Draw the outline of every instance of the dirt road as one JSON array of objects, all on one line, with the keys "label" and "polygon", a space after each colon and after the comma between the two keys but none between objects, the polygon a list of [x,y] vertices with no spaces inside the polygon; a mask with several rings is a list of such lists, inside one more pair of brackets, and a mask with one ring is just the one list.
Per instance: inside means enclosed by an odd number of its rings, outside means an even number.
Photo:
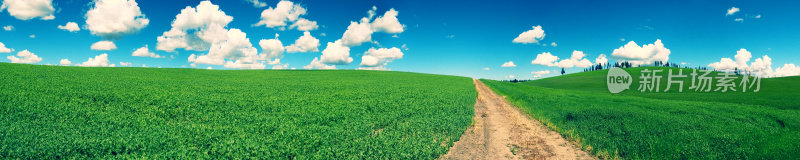
[{"label": "dirt road", "polygon": [[467,130],[442,159],[490,159],[494,160],[501,159],[560,159],[564,160],[579,159],[596,159],[582,150],[578,147],[570,143],[557,133],[550,130],[538,121],[533,120],[513,106],[506,100],[495,93],[480,81],[474,78],[474,83],[478,92],[478,98],[475,107],[475,124]]}]

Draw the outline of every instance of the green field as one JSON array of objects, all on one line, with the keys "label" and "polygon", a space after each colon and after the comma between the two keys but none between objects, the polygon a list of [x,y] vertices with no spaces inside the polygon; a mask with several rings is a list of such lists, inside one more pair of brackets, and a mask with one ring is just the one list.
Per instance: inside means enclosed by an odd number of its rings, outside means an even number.
[{"label": "green field", "polygon": [[433,159],[445,153],[471,123],[477,94],[470,78],[402,72],[340,70],[332,71],[207,70],[193,69],[111,68],[67,67],[0,63],[0,155],[0,159],[54,159],[58,158],[79,159],[91,158],[208,159],[236,158],[297,159]]},{"label": "green field", "polygon": [[[626,91],[619,94],[608,93],[605,82],[607,70],[578,73],[554,77],[517,84],[488,80],[482,80],[499,94],[506,95],[507,99],[523,110],[571,140],[579,143],[585,149],[602,157],[617,157],[629,159],[800,159],[800,105],[797,99],[800,95],[800,77],[790,77],[763,79],[759,93],[747,92],[723,92],[700,93],[688,89],[689,82],[687,78],[683,92],[653,93],[638,91],[638,78],[643,68],[626,69],[634,78],[634,84]],[[666,85],[666,75],[662,81],[662,91]],[[648,67],[648,69],[670,69],[661,67]]]}]

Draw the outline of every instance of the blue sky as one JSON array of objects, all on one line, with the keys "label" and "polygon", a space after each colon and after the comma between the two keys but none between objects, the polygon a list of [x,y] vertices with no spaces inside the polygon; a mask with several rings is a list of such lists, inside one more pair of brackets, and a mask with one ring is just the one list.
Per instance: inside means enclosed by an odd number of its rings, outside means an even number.
[{"label": "blue sky", "polygon": [[[521,79],[532,79],[535,71],[560,70],[559,65],[531,64],[537,55],[547,52],[560,58],[556,62],[570,58],[574,51],[581,51],[592,64],[600,54],[605,54],[610,62],[651,52],[647,49],[639,50],[635,49],[614,51],[633,41],[639,46],[654,43],[659,40],[668,51],[669,62],[684,63],[690,66],[707,66],[716,62],[715,68],[748,68],[775,76],[800,74],[794,64],[800,63],[800,32],[798,28],[800,13],[795,11],[800,1],[509,1],[499,2],[477,1],[292,1],[306,11],[300,18],[316,22],[316,28],[307,31],[320,43],[315,51],[292,53],[282,50],[280,64],[290,68],[303,69],[318,57],[324,66],[334,66],[338,69],[352,69],[367,68],[467,76],[481,78],[504,79],[511,75]],[[177,47],[171,52],[157,49],[157,38],[173,28],[171,25],[181,10],[188,7],[197,8],[201,1],[197,0],[175,1],[139,0],[135,2],[147,24],[141,27],[128,27],[125,33],[97,34],[93,34],[87,23],[87,13],[96,7],[95,2],[88,0],[56,0],[51,3],[54,11],[27,20],[11,14],[14,0],[5,0],[6,7],[0,14],[0,26],[14,26],[9,30],[0,30],[0,43],[15,51],[0,54],[0,62],[13,62],[8,56],[17,56],[18,52],[27,50],[42,59],[34,64],[59,64],[61,59],[68,59],[73,66],[105,53],[109,63],[121,68],[120,62],[131,62],[130,66],[139,67],[143,65],[151,67],[235,69],[202,61],[189,62],[190,55],[217,55],[206,49],[191,49]],[[235,28],[246,34],[251,46],[261,55],[265,50],[259,45],[260,40],[277,38],[286,48],[305,33],[289,25],[297,23],[296,19],[283,19],[287,26],[277,27],[254,25],[263,20],[262,11],[277,7],[278,0],[258,0],[262,5],[254,5],[252,0],[212,0],[211,3],[233,19],[223,27],[229,33]],[[372,29],[371,40],[346,47],[350,49],[348,56],[336,51],[327,43],[345,39],[343,35],[352,23],[366,17]],[[535,39],[538,43],[515,43],[511,41],[534,26],[540,26],[544,33],[543,38]],[[379,27],[375,19],[390,17],[386,14],[391,9],[395,9],[397,21],[403,28]],[[220,53],[218,58],[226,62],[248,61],[235,51]],[[117,48],[112,50],[94,50],[89,46],[101,40],[112,41]],[[146,45],[150,52],[166,57],[158,58],[133,56],[132,52]],[[737,62],[736,56],[744,48],[749,56],[742,65],[720,59],[725,57]],[[81,31],[72,32],[57,28],[69,22],[77,23]],[[266,70],[274,67],[269,63],[274,57],[246,63],[263,65]],[[376,64],[364,65],[361,58],[368,54],[378,60]],[[231,46],[249,49],[248,45],[232,45],[206,41],[208,45]],[[569,72],[583,71],[582,66],[565,69]],[[500,67],[508,61],[513,61],[516,67]],[[768,70],[758,60],[764,61],[769,57]],[[369,18],[368,12],[375,6],[375,16]],[[328,48],[332,48],[327,57],[322,52]],[[373,47],[377,52],[364,53]],[[642,61],[652,60],[654,57],[645,57]],[[728,14],[734,6],[738,11]],[[51,13],[55,18],[44,18]],[[664,52],[656,47],[653,52]],[[386,21],[388,27],[394,21]],[[543,77],[556,75],[552,73]]]}]

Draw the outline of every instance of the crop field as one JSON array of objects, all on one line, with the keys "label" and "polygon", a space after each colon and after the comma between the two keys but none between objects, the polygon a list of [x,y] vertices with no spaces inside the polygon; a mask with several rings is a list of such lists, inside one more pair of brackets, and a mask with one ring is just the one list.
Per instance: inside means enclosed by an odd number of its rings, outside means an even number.
[{"label": "crop field", "polygon": [[[690,82],[686,79],[683,92],[654,93],[638,91],[638,78],[643,67],[626,69],[634,78],[632,88],[619,94],[609,94],[605,82],[607,70],[579,73],[536,80],[518,84],[488,80],[482,80],[497,93],[505,96],[519,108],[594,154],[605,158],[644,159],[796,159],[800,157],[800,126],[800,103],[797,99],[800,95],[800,77],[789,77],[762,79],[760,92],[720,92],[698,93],[687,89]],[[668,69],[670,68],[648,67],[648,69]],[[661,81],[664,90],[666,75]]]},{"label": "crop field", "polygon": [[[160,159],[185,158],[191,159],[252,158],[281,159],[434,159],[445,153],[462,134],[472,121],[476,93],[471,79],[462,77],[387,71],[358,71],[354,70],[320,71],[212,70],[187,69],[116,68],[64,67],[0,63],[0,107],[0,159],[78,159],[137,158]],[[797,124],[787,118],[787,124]]]}]

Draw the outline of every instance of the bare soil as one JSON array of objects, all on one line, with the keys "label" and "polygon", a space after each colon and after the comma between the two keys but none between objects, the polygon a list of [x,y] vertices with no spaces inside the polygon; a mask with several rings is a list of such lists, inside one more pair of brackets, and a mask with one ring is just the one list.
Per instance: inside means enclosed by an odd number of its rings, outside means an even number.
[{"label": "bare soil", "polygon": [[475,105],[475,112],[474,123],[451,148],[447,154],[442,156],[441,159],[490,159],[494,160],[505,159],[561,159],[565,160],[580,159],[598,159],[583,151],[577,146],[572,144],[557,133],[551,130],[538,121],[523,113],[503,98],[495,93],[480,81],[476,79],[473,79],[478,95],[477,101]]}]

